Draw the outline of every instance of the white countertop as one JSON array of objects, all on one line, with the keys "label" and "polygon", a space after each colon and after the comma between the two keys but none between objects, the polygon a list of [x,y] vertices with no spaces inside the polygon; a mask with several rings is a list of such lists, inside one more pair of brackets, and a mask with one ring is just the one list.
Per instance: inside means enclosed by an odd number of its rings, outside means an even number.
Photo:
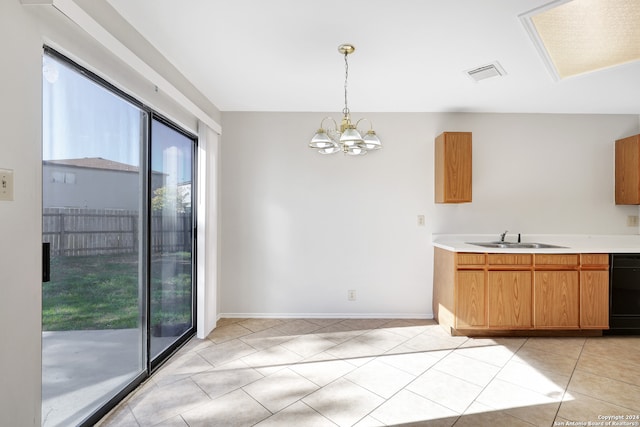
[{"label": "white countertop", "polygon": [[[545,235],[539,234],[521,235],[521,243],[541,243],[562,246],[561,248],[490,248],[469,244],[469,242],[494,242],[500,240],[500,236],[495,234],[469,234],[465,235],[459,234],[432,234],[432,246],[455,252],[500,253],[623,253],[640,253],[640,235]],[[504,241],[517,242],[517,235],[508,234]]]}]

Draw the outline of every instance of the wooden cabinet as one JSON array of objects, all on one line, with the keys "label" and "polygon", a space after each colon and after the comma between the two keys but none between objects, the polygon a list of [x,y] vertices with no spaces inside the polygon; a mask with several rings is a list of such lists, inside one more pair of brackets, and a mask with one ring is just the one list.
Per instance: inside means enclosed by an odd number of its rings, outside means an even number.
[{"label": "wooden cabinet", "polygon": [[534,326],[538,328],[579,328],[579,305],[580,301],[579,288],[579,272],[580,258],[578,254],[535,254],[534,290]]},{"label": "wooden cabinet", "polygon": [[540,328],[579,328],[579,305],[580,301],[579,290],[579,271],[536,271],[534,281],[534,326]]},{"label": "wooden cabinet", "polygon": [[584,328],[607,329],[609,322],[609,276],[608,271],[582,271],[580,279],[580,326]]},{"label": "wooden cabinet", "polygon": [[460,203],[472,201],[472,132],[444,132],[435,139],[435,203]]},{"label": "wooden cabinet", "polygon": [[580,273],[580,327],[586,329],[590,328],[599,329],[607,329],[609,324],[609,258],[607,254],[582,254],[581,259],[582,270]]},{"label": "wooden cabinet", "polygon": [[484,270],[464,270],[458,271],[457,280],[456,305],[456,327],[460,328],[486,326],[486,283]]},{"label": "wooden cabinet", "polygon": [[453,324],[457,328],[465,328],[486,327],[486,277],[485,268],[486,258],[485,254],[477,253],[459,253],[455,255],[455,271],[454,286],[456,290],[455,295],[455,304],[452,308],[455,313]]},{"label": "wooden cabinet", "polygon": [[632,205],[640,204],[640,135],[636,135],[615,141],[615,204]]},{"label": "wooden cabinet", "polygon": [[529,329],[532,326],[531,319],[531,295],[532,279],[530,271],[488,271],[488,277],[489,309],[489,328]]},{"label": "wooden cabinet", "polygon": [[486,335],[498,334],[543,331],[553,334],[557,331],[601,330],[608,328],[609,287],[608,282],[608,254],[456,253],[435,247],[434,258],[434,286],[433,305],[434,315],[438,322],[455,334]]},{"label": "wooden cabinet", "polygon": [[528,254],[512,253],[514,254],[487,254],[488,286],[489,328],[511,329],[532,328],[531,304],[532,274],[531,275],[532,255]]}]

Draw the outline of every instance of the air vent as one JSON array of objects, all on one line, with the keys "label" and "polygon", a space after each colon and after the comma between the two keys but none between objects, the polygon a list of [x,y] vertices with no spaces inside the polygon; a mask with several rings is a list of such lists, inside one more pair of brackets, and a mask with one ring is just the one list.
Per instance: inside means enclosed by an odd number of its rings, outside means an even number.
[{"label": "air vent", "polygon": [[464,72],[476,82],[494,77],[498,77],[506,75],[506,73],[500,64],[497,61],[490,64],[484,65]]}]

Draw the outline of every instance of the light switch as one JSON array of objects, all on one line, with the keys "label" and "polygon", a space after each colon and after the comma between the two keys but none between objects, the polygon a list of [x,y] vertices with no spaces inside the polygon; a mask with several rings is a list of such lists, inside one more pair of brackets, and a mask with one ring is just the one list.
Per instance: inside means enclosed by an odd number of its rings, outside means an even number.
[{"label": "light switch", "polygon": [[14,185],[13,180],[13,170],[4,169],[0,169],[0,201],[13,201],[13,189]]}]

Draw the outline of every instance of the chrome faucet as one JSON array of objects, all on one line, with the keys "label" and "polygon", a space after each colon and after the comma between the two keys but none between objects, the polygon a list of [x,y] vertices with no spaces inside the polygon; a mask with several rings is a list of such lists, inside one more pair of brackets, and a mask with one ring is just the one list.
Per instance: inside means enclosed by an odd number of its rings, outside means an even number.
[{"label": "chrome faucet", "polygon": [[[505,239],[508,232],[508,230],[505,230],[504,232],[500,234],[500,242],[505,242]],[[517,243],[521,243],[521,233],[518,233],[517,242]]]}]

